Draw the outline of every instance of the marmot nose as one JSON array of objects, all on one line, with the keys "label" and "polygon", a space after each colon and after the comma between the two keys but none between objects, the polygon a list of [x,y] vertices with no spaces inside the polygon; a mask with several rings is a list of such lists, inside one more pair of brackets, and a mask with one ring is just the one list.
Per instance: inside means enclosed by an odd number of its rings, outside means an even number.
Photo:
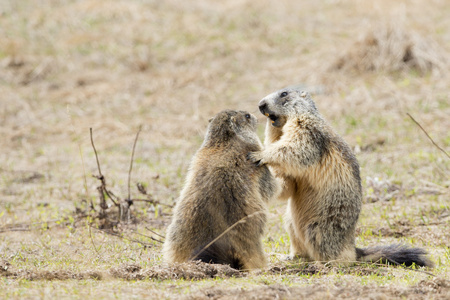
[{"label": "marmot nose", "polygon": [[265,101],[261,101],[259,104],[259,109],[262,114],[266,114],[265,113],[267,107],[267,103]]}]

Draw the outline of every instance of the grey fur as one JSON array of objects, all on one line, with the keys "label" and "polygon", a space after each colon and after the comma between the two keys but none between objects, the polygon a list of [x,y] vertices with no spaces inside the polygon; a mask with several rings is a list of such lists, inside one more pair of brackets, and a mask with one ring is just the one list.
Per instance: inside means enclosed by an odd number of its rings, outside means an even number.
[{"label": "grey fur", "polygon": [[[244,111],[238,111],[226,110],[219,113],[210,121],[203,144],[192,159],[185,185],[175,208],[172,222],[168,229],[167,236],[163,251],[165,260],[169,262],[181,262],[193,259],[200,259],[206,262],[224,263],[236,268],[250,269],[264,267],[266,263],[266,259],[262,246],[262,237],[264,233],[267,218],[266,213],[266,202],[275,196],[276,190],[276,181],[266,166],[259,167],[246,160],[247,152],[262,150],[262,145],[256,134],[256,117]],[[246,218],[205,250],[202,249],[223,233],[231,226],[244,218]]]}]

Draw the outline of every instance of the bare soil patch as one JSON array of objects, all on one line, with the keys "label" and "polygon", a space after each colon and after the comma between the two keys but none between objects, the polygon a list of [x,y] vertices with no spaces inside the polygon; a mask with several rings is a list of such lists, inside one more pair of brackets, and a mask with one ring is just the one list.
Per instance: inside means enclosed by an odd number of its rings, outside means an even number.
[{"label": "bare soil patch", "polygon": [[421,281],[418,285],[408,288],[400,288],[391,286],[387,287],[370,286],[363,286],[355,285],[350,282],[344,282],[339,286],[330,287],[329,285],[321,284],[316,285],[312,288],[307,286],[299,287],[288,287],[281,285],[277,285],[261,287],[250,289],[234,289],[230,290],[218,289],[207,289],[185,298],[188,299],[272,299],[276,298],[287,299],[346,299],[350,298],[355,299],[402,299],[406,298],[423,299],[429,299],[430,296],[436,299],[446,299],[450,292],[450,281],[441,278],[437,278],[432,280]]}]

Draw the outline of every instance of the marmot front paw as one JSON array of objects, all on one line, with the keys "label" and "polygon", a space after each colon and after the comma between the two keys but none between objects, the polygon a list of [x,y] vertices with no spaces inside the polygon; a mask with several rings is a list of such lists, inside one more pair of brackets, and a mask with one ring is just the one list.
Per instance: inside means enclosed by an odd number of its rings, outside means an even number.
[{"label": "marmot front paw", "polygon": [[257,166],[261,166],[265,164],[265,163],[261,154],[262,154],[262,151],[257,151],[255,152],[248,152],[247,156],[247,160],[248,160],[253,163]]}]

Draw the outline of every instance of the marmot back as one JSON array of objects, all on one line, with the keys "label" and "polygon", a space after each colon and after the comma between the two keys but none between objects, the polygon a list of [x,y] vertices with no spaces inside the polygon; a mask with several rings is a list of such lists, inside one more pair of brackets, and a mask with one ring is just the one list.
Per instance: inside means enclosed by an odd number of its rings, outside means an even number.
[{"label": "marmot back", "polygon": [[352,262],[356,260],[365,261],[388,261],[395,263],[410,265],[414,263],[423,266],[431,266],[432,262],[426,256],[423,249],[403,247],[398,245],[363,249],[355,248],[355,230],[361,208],[362,198],[362,189],[358,162],[347,143],[327,124],[318,111],[310,95],[306,92],[293,89],[283,89],[267,96],[259,102],[260,112],[267,116],[265,150],[251,153],[249,159],[259,165],[269,165],[282,183],[281,199],[289,199],[287,211],[286,225],[291,241],[291,255],[303,257],[308,260]]},{"label": "marmot back", "polygon": [[[244,269],[260,268],[266,265],[266,259],[262,245],[262,238],[266,223],[266,202],[275,196],[276,188],[276,181],[266,166],[259,167],[246,160],[247,152],[262,150],[262,146],[256,133],[257,120],[254,116],[244,111],[225,110],[216,115],[210,122],[202,145],[193,158],[190,165],[185,184],[174,210],[173,218],[168,230],[163,250],[164,258],[166,262],[183,262],[193,259],[199,259],[206,262],[228,264],[235,268]],[[244,220],[224,234],[227,229],[244,218]],[[205,247],[214,241],[211,246]]]}]

